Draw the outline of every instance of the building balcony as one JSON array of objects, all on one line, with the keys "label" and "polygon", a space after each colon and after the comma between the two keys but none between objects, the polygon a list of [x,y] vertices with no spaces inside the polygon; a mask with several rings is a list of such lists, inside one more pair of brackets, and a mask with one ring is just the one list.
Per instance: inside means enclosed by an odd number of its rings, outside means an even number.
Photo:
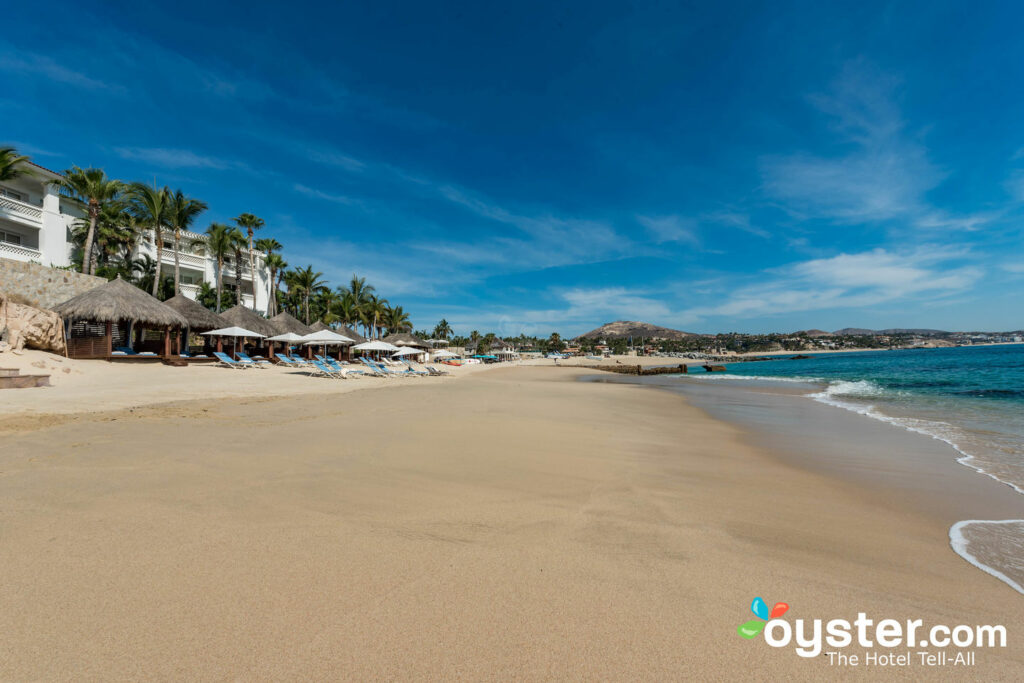
[{"label": "building balcony", "polygon": [[0,241],[0,257],[15,260],[27,262],[34,261],[42,263],[42,252],[32,248],[14,244],[7,242]]},{"label": "building balcony", "polygon": [[181,293],[190,298],[194,300],[198,297],[200,290],[200,285],[182,283],[179,285]]},{"label": "building balcony", "polygon": [[[206,263],[206,258],[203,256],[178,251],[179,265],[186,266],[199,269],[201,271],[205,271]],[[162,250],[161,263],[174,265],[174,251],[166,248]]]},{"label": "building balcony", "polygon": [[42,208],[8,197],[0,195],[0,217],[4,217],[23,224],[36,228],[42,228]]}]

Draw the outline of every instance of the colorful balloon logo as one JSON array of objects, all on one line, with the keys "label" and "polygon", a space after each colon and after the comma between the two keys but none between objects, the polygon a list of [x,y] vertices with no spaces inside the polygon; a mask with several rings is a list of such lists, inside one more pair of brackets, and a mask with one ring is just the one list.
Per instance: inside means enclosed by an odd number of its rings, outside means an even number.
[{"label": "colorful balloon logo", "polygon": [[772,619],[778,618],[785,614],[789,608],[788,604],[781,602],[776,603],[770,611],[764,599],[760,597],[756,597],[751,604],[751,612],[760,619],[752,619],[739,626],[737,630],[740,636],[746,639],[751,639],[755,637],[764,629],[766,622]]}]

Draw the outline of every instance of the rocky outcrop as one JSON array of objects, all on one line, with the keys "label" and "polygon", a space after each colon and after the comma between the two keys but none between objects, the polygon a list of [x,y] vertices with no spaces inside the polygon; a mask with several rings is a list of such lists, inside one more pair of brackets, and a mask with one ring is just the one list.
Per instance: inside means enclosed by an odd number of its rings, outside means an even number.
[{"label": "rocky outcrop", "polygon": [[65,354],[65,342],[63,321],[55,312],[17,303],[0,292],[0,351],[9,350],[19,354],[25,346],[61,354]]}]

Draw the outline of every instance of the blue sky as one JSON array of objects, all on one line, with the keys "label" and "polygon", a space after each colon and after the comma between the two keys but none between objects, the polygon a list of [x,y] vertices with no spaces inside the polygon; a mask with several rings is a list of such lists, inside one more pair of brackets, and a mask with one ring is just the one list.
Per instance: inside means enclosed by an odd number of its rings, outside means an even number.
[{"label": "blue sky", "polygon": [[208,201],[202,226],[249,211],[263,217],[293,266],[311,264],[337,284],[356,272],[411,312],[417,328],[447,317],[457,331],[574,335],[614,319],[641,320],[697,332],[908,326],[953,329],[1013,329],[1023,327],[1024,89],[1024,44],[1018,37],[1024,10],[1014,3],[390,3],[347,3],[327,10],[323,3],[135,3],[50,2],[44,11],[23,3],[4,8],[9,30],[0,41],[0,142],[13,143],[45,167],[100,166],[119,179],[157,181]]}]

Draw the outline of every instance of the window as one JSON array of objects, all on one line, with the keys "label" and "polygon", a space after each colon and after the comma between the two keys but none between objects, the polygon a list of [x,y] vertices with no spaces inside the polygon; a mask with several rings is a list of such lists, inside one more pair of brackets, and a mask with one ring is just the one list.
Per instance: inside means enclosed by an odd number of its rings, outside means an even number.
[{"label": "window", "polygon": [[26,199],[25,195],[14,191],[0,185],[0,197],[5,197],[16,200],[24,202]]},{"label": "window", "polygon": [[16,245],[22,245],[22,236],[18,234],[8,232],[0,230],[0,242],[5,242]]}]

